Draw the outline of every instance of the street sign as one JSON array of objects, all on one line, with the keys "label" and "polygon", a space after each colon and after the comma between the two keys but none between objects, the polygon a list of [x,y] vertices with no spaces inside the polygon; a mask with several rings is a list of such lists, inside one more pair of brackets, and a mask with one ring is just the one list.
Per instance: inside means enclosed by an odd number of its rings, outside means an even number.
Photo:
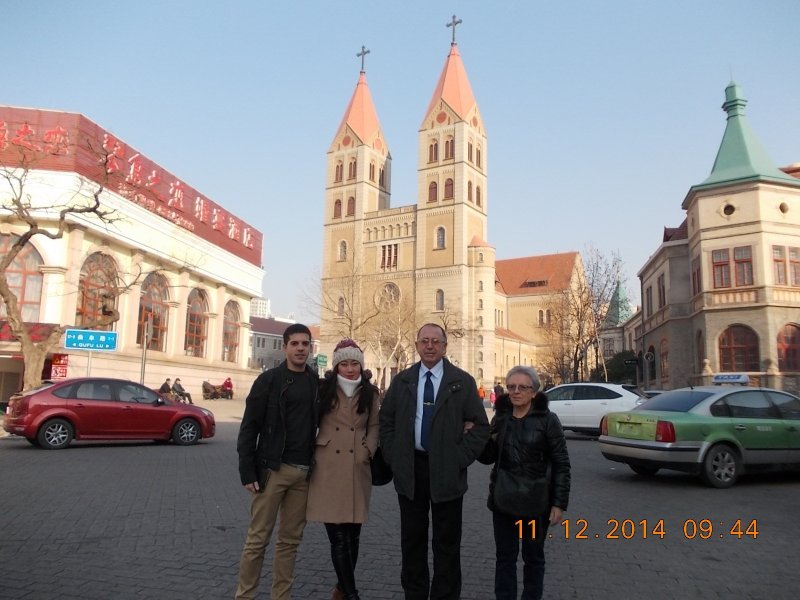
[{"label": "street sign", "polygon": [[318,354],[316,358],[317,358],[317,366],[323,368],[327,366],[327,357],[326,355]]},{"label": "street sign", "polygon": [[117,332],[102,331],[94,330],[66,329],[64,347],[67,349],[75,349],[93,351],[99,351],[114,352],[117,348]]},{"label": "street sign", "polygon": [[638,359],[634,358],[629,358],[631,359],[625,359],[624,362],[625,365],[637,365],[638,363]]}]

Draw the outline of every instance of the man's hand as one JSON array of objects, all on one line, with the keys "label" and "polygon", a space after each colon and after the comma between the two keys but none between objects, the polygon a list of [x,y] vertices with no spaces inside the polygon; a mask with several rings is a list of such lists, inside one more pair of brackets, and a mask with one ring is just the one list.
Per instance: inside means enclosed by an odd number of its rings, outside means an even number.
[{"label": "man's hand", "polygon": [[465,421],[464,424],[464,428],[463,433],[466,434],[474,427],[475,423],[471,421]]},{"label": "man's hand", "polygon": [[257,481],[256,481],[244,485],[243,487],[252,493],[257,493],[261,491],[259,485]]}]

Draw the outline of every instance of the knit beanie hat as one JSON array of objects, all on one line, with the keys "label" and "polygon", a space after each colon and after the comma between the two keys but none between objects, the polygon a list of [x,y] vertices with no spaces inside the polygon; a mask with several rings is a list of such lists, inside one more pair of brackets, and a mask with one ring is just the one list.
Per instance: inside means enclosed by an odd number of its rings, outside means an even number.
[{"label": "knit beanie hat", "polygon": [[332,369],[335,373],[338,363],[345,360],[356,360],[364,369],[364,356],[363,352],[357,344],[351,339],[345,338],[338,343],[334,349],[332,363]]}]

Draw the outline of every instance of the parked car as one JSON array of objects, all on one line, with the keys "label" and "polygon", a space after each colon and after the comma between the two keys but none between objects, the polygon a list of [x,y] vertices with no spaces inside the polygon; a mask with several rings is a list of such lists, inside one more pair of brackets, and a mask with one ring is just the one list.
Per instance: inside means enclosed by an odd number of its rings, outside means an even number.
[{"label": "parked car", "polygon": [[651,398],[660,394],[664,392],[664,390],[652,389],[647,389],[642,391],[642,394],[647,398]]},{"label": "parked car", "polygon": [[558,416],[564,429],[589,434],[597,435],[600,430],[601,419],[607,412],[630,410],[647,400],[636,391],[635,386],[624,386],[619,384],[582,382],[563,384],[553,387],[546,392],[548,397],[550,410]]},{"label": "parked car", "polygon": [[215,433],[215,420],[213,414],[207,409],[175,402],[137,383],[119,379],[88,377],[45,382],[38,388],[13,395],[10,399],[3,428],[9,433],[25,437],[30,443],[48,449],[66,448],[72,440],[143,440],[172,441],[179,445],[196,444],[200,439],[213,437]]},{"label": "parked car", "polygon": [[608,414],[603,420],[599,447],[604,457],[610,460],[625,463],[637,474],[651,476],[663,468],[698,474],[713,487],[724,488],[732,486],[743,472],[750,469],[793,467],[800,466],[800,398],[782,391],[757,387],[707,386],[667,391],[650,399],[639,409]]}]

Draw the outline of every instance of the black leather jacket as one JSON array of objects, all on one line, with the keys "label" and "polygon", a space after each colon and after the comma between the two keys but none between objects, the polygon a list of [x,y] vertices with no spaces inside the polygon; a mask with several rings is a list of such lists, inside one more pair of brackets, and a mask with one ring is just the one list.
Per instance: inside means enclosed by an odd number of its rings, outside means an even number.
[{"label": "black leather jacket", "polygon": [[[247,397],[237,442],[240,478],[243,485],[258,481],[260,486],[264,486],[269,470],[279,470],[285,443],[285,392],[292,383],[296,374],[288,369],[285,360],[280,365],[261,374],[255,381]],[[318,399],[319,379],[316,373],[308,365],[305,370],[314,393],[313,404],[313,423],[309,423],[308,442],[312,449],[318,423]]]},{"label": "black leather jacket", "polygon": [[494,464],[491,477],[489,498],[487,504],[490,510],[495,510],[492,496],[497,470],[500,467],[531,479],[548,478],[550,505],[566,510],[568,505],[571,478],[570,465],[564,434],[558,417],[547,408],[548,402],[546,394],[539,392],[534,397],[531,409],[523,419],[512,420],[512,404],[507,393],[495,401],[496,413],[491,423],[490,440],[478,460],[485,464]]}]

